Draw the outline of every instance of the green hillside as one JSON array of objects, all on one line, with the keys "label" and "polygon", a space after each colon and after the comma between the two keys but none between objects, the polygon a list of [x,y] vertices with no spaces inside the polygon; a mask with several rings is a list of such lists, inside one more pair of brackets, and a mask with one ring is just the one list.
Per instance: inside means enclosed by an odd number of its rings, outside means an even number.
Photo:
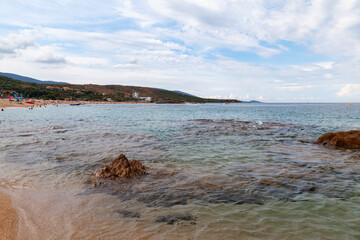
[{"label": "green hillside", "polygon": [[240,101],[231,100],[205,99],[177,92],[169,91],[160,89],[134,86],[110,85],[100,85],[86,84],[82,85],[68,84],[41,84],[19,81],[4,76],[0,76],[0,92],[3,96],[13,94],[22,94],[26,98],[40,98],[45,100],[52,99],[59,99],[86,100],[105,101],[109,98],[114,101],[138,101],[138,99],[133,99],[131,96],[133,92],[139,92],[141,97],[151,97],[153,101],[157,102],[170,103],[195,102],[201,103],[210,102],[238,102]]},{"label": "green hillside", "polygon": [[104,96],[91,92],[85,92],[80,94],[75,90],[65,90],[62,88],[56,88],[55,85],[41,84],[26,82],[21,81],[12,79],[4,76],[0,76],[0,91],[3,95],[16,93],[19,94],[23,94],[24,97],[29,98],[39,98],[47,100],[50,99],[59,99],[72,98],[75,100],[80,98],[90,100],[102,100]]}]

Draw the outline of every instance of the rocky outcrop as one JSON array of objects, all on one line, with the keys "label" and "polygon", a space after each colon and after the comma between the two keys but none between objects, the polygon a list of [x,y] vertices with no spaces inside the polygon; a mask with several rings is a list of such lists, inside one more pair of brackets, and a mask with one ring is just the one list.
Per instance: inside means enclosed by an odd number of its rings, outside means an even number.
[{"label": "rocky outcrop", "polygon": [[140,162],[136,160],[133,160],[129,161],[126,157],[125,155],[121,154],[120,156],[116,158],[108,165],[106,165],[98,169],[94,172],[95,177],[100,178],[108,178],[112,179],[121,178],[129,178],[138,177],[142,175],[146,175],[146,167]]},{"label": "rocky outcrop", "polygon": [[341,132],[327,133],[324,135],[318,138],[317,143],[329,146],[333,146],[338,147],[350,149],[360,149],[360,131],[355,130],[351,130],[353,131]]}]

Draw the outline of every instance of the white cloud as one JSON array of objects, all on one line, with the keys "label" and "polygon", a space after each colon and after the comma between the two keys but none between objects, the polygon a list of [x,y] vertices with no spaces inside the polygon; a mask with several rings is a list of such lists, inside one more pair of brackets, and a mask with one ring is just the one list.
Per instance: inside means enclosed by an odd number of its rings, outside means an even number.
[{"label": "white cloud", "polygon": [[136,68],[136,64],[133,64],[130,63],[126,64],[118,64],[111,66],[116,69],[116,68],[127,69],[132,69]]},{"label": "white cloud", "polygon": [[134,57],[130,57],[132,58],[128,58],[127,61],[128,64],[137,64],[137,59]]},{"label": "white cloud", "polygon": [[124,64],[116,64],[112,66],[112,68],[119,69],[133,69],[137,68],[137,64],[138,62],[136,58],[134,57],[130,57],[126,59],[126,63]]},{"label": "white cloud", "polygon": [[311,72],[315,71],[319,69],[319,65],[318,67],[317,64],[309,64],[305,65],[292,65],[291,67],[296,70],[299,70],[307,72]]},{"label": "white cloud", "polygon": [[292,85],[294,86],[289,86],[277,87],[278,89],[283,90],[296,91],[300,91],[306,89],[314,87],[311,85]]},{"label": "white cloud", "polygon": [[239,96],[239,99],[248,100],[250,100],[250,96],[248,92],[245,96]]},{"label": "white cloud", "polygon": [[317,65],[323,68],[324,69],[332,69],[333,67],[334,62],[330,61],[332,62],[319,62],[314,64]]},{"label": "white cloud", "polygon": [[337,97],[354,98],[352,97],[359,98],[360,98],[360,84],[347,84],[343,86],[339,92],[336,93]]},{"label": "white cloud", "polygon": [[[176,37],[190,46],[195,46],[204,50],[220,47],[224,47],[239,51],[250,51],[264,57],[270,57],[285,51],[289,51],[289,48],[278,42],[282,40],[305,44],[318,53],[360,57],[360,42],[359,33],[360,16],[359,12],[360,4],[357,0],[342,1],[338,0],[330,1],[316,0],[308,1],[304,0],[290,1],[265,1],[259,0],[247,1],[243,0],[235,1],[212,0],[208,1],[198,0],[194,1],[186,0],[182,1],[170,0],[109,1],[102,3],[93,0],[89,1],[48,1],[40,0],[35,3],[14,0],[7,3],[3,2],[0,6],[2,17],[0,23],[22,25],[50,26],[60,22],[77,25],[97,24],[128,19],[132,20],[131,24],[140,25],[140,31],[151,33],[164,37]],[[24,13],[17,15],[9,14],[18,11]],[[268,42],[271,46],[261,42]],[[132,38],[135,42],[138,38]]]},{"label": "white cloud", "polygon": [[204,96],[236,97],[241,99],[262,97],[266,99],[310,99],[312,94],[318,94],[329,100],[333,100],[337,94],[337,86],[342,83],[358,84],[353,81],[360,78],[360,2],[356,0],[343,1],[305,0],[288,1],[238,0],[234,1],[212,0],[154,0],[125,1],[110,0],[102,3],[95,0],[63,1],[54,0],[20,1],[15,0],[0,2],[0,28],[0,71],[12,72],[41,78],[80,83],[123,84],[132,84],[192,91]]},{"label": "white cloud", "polygon": [[48,64],[63,64],[67,63],[67,61],[64,56],[60,55],[57,55],[50,51],[44,51],[36,56],[35,60],[38,62]]},{"label": "white cloud", "polygon": [[18,34],[10,34],[6,37],[2,38],[0,38],[0,55],[3,54],[15,54],[18,50],[27,48],[34,45],[34,39],[31,32],[26,30]]},{"label": "white cloud", "polygon": [[328,73],[326,74],[324,74],[324,78],[330,79],[333,78],[333,75]]},{"label": "white cloud", "polygon": [[75,55],[67,55],[66,58],[67,63],[71,64],[78,65],[86,67],[91,67],[89,68],[96,67],[103,67],[108,65],[109,63],[108,59],[104,58],[94,57],[83,57]]},{"label": "white cloud", "polygon": [[[157,23],[156,19],[152,16],[145,13],[140,13],[139,11],[141,8],[141,5],[137,5],[137,8],[135,8],[134,3],[129,0],[125,0],[120,2],[119,1],[119,5],[116,9],[120,15],[126,18],[134,19],[134,20],[138,21],[141,26],[144,27]],[[147,5],[144,1],[140,1],[145,5],[142,5],[142,6]]]}]

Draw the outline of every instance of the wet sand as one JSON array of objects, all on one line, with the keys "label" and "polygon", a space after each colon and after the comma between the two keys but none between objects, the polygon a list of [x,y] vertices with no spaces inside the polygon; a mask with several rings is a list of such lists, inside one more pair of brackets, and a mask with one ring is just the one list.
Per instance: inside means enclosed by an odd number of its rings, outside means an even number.
[{"label": "wet sand", "polygon": [[7,195],[0,192],[0,239],[5,240],[11,240],[16,239],[16,237],[18,229],[18,220],[14,209],[12,203],[11,198]]}]

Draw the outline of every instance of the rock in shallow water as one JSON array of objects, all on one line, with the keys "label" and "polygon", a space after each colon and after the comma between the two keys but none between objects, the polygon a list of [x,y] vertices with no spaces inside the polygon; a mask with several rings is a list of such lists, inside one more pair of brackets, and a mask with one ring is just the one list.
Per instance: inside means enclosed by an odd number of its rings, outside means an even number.
[{"label": "rock in shallow water", "polygon": [[360,149],[360,131],[355,130],[351,130],[353,131],[341,132],[327,133],[324,135],[318,138],[317,143],[320,144],[331,146],[333,146],[350,149]]},{"label": "rock in shallow water", "polygon": [[177,214],[165,216],[161,216],[157,217],[156,222],[161,223],[166,223],[170,225],[172,225],[179,222],[183,221],[187,221],[191,223],[192,225],[196,225],[196,219],[193,215],[189,214],[183,214],[179,213]]},{"label": "rock in shallow water", "polygon": [[133,212],[125,210],[118,210],[114,211],[122,215],[123,218],[138,218],[140,217],[140,213],[136,212]]},{"label": "rock in shallow water", "polygon": [[98,169],[94,172],[94,175],[98,178],[108,178],[112,179],[119,178],[129,178],[138,177],[142,175],[146,175],[146,167],[138,161],[136,160],[129,161],[124,154],[121,154],[121,155],[113,160],[109,165],[106,165]]}]

